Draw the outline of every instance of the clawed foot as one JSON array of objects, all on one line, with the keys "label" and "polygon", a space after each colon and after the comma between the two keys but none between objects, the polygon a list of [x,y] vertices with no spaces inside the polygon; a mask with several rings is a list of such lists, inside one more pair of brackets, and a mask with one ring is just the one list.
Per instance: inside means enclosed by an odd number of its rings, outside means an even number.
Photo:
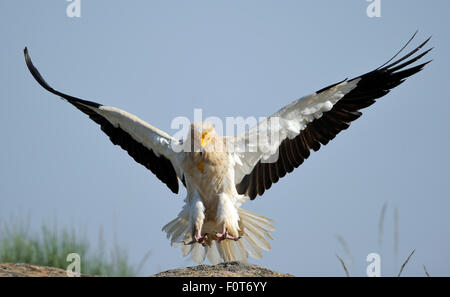
[{"label": "clawed foot", "polygon": [[[184,246],[185,245],[191,245],[197,243],[198,243],[205,247],[207,243],[208,235],[206,232],[202,237],[200,234],[201,233],[197,231],[193,238],[190,242],[187,242],[183,241]],[[228,229],[227,231],[225,227],[222,233],[216,232],[215,235],[218,239],[219,242],[228,239],[235,241],[238,241],[242,236],[235,237],[229,234]]]},{"label": "clawed foot", "polygon": [[235,237],[230,235],[226,229],[221,233],[217,232],[215,234],[218,239],[219,243],[220,242],[226,239],[230,239],[236,241],[238,241],[241,237],[242,236]]},{"label": "clawed foot", "polygon": [[191,245],[195,243],[199,243],[203,246],[206,246],[206,241],[208,237],[208,236],[207,232],[204,236],[196,235],[194,237],[192,240],[193,241],[187,242],[183,241],[184,245]]}]

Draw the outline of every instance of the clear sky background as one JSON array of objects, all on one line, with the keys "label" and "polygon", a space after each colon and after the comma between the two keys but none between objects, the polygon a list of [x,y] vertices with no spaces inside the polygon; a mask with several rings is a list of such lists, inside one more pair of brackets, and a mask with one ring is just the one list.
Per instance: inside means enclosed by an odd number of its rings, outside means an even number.
[{"label": "clear sky background", "polygon": [[[42,221],[58,220],[58,226],[86,227],[93,246],[102,227],[109,243],[117,241],[129,251],[130,260],[137,264],[149,250],[152,254],[140,274],[145,275],[194,264],[191,260],[182,258],[180,250],[171,247],[160,228],[176,216],[182,207],[185,191],[175,195],[149,171],[135,162],[117,146],[113,146],[97,125],[76,109],[41,88],[27,71],[23,57],[23,47],[28,46],[34,62],[48,82],[57,89],[72,95],[125,109],[171,134],[170,123],[175,116],[193,117],[193,108],[203,108],[203,116],[257,116],[269,115],[293,100],[345,78],[360,75],[384,63],[405,43],[416,29],[420,30],[415,45],[431,35],[433,63],[365,111],[363,116],[291,174],[282,179],[260,198],[243,206],[275,220],[276,230],[271,250],[262,259],[249,261],[283,272],[301,276],[343,276],[344,272],[335,255],[340,255],[347,263],[351,275],[365,276],[368,253],[376,252],[381,255],[382,276],[396,275],[403,261],[414,248],[416,252],[403,275],[424,276],[423,264],[433,276],[450,276],[450,224],[449,157],[450,143],[448,117],[450,102],[448,91],[450,41],[448,33],[450,4],[446,1],[381,0],[381,18],[369,18],[366,14],[367,2],[363,0],[342,1],[252,0],[131,1],[81,0],[81,18],[67,18],[66,13],[67,2],[63,0],[44,1],[2,0],[0,4],[0,124],[2,131],[0,150],[0,221],[13,216],[31,216],[32,228],[38,230]],[[394,252],[394,208],[399,214],[399,253]],[[381,208],[387,202],[382,244],[378,243],[378,228]],[[344,238],[352,254],[348,256],[336,236]]]}]

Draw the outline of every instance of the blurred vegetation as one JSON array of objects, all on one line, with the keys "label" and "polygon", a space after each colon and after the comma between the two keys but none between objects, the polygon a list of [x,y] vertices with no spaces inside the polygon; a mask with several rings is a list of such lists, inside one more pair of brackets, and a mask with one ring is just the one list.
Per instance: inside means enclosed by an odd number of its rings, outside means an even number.
[{"label": "blurred vegetation", "polygon": [[81,259],[81,274],[107,276],[135,276],[139,271],[129,263],[127,251],[115,243],[113,248],[109,251],[109,258],[101,230],[99,233],[99,239],[98,246],[93,250],[85,232],[65,228],[58,231],[57,224],[41,223],[40,232],[30,232],[30,219],[25,220],[17,218],[13,218],[7,222],[0,222],[0,263],[24,263],[66,269],[70,263],[66,259],[68,254],[73,253],[79,254]]},{"label": "blurred vegetation", "polygon": [[[399,212],[396,206],[393,213],[393,250],[395,258],[397,259],[399,251]],[[380,251],[383,244],[384,223],[388,204],[386,201],[382,206],[381,210],[378,223],[378,247]],[[348,245],[344,238],[340,235],[336,235],[336,239],[343,249],[347,257],[347,262],[351,265],[353,261],[353,257],[351,253]],[[397,277],[400,277],[405,267],[408,263],[415,252],[415,248],[405,260],[401,266]],[[345,272],[346,276],[350,276],[349,269],[350,266],[346,264],[344,260],[340,256],[336,254],[337,258],[341,264]],[[430,275],[425,265],[423,265],[424,272],[427,277],[431,276]]]}]

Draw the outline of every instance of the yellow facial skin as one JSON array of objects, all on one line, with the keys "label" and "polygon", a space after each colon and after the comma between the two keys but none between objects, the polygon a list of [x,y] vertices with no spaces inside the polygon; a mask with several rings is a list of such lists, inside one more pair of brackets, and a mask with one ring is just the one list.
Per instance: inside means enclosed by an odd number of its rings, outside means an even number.
[{"label": "yellow facial skin", "polygon": [[201,138],[201,146],[204,147],[211,141],[210,136],[208,132],[203,132]]}]

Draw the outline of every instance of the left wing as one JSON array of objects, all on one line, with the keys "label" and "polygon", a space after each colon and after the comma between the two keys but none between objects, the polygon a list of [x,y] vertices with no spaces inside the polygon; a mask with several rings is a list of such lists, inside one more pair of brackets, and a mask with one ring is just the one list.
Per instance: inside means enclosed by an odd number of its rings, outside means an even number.
[{"label": "left wing", "polygon": [[62,93],[50,87],[32,63],[26,47],[24,51],[25,58],[28,69],[39,84],[48,91],[65,99],[79,110],[86,114],[95,122],[100,125],[103,132],[108,135],[112,143],[127,151],[130,156],[137,162],[143,165],[153,173],[175,193],[178,193],[179,189],[178,177],[183,178],[178,165],[178,158],[179,154],[172,150],[172,143],[179,142],[167,134],[133,115],[120,109],[81,99]]},{"label": "left wing", "polygon": [[261,195],[282,177],[291,172],[300,165],[309,157],[311,149],[317,151],[335,137],[339,132],[348,128],[351,122],[362,116],[360,110],[373,104],[375,100],[387,94],[390,90],[404,82],[406,78],[422,70],[428,62],[404,69],[409,65],[415,62],[428,53],[430,49],[408,60],[428,42],[430,38],[401,58],[389,64],[411,41],[416,35],[415,33],[405,46],[389,61],[375,70],[350,80],[346,80],[320,90],[313,94],[302,98],[292,103],[251,129],[229,141],[233,144],[236,151],[232,153],[235,161],[235,181],[238,194],[245,194],[253,200],[257,195]]}]

